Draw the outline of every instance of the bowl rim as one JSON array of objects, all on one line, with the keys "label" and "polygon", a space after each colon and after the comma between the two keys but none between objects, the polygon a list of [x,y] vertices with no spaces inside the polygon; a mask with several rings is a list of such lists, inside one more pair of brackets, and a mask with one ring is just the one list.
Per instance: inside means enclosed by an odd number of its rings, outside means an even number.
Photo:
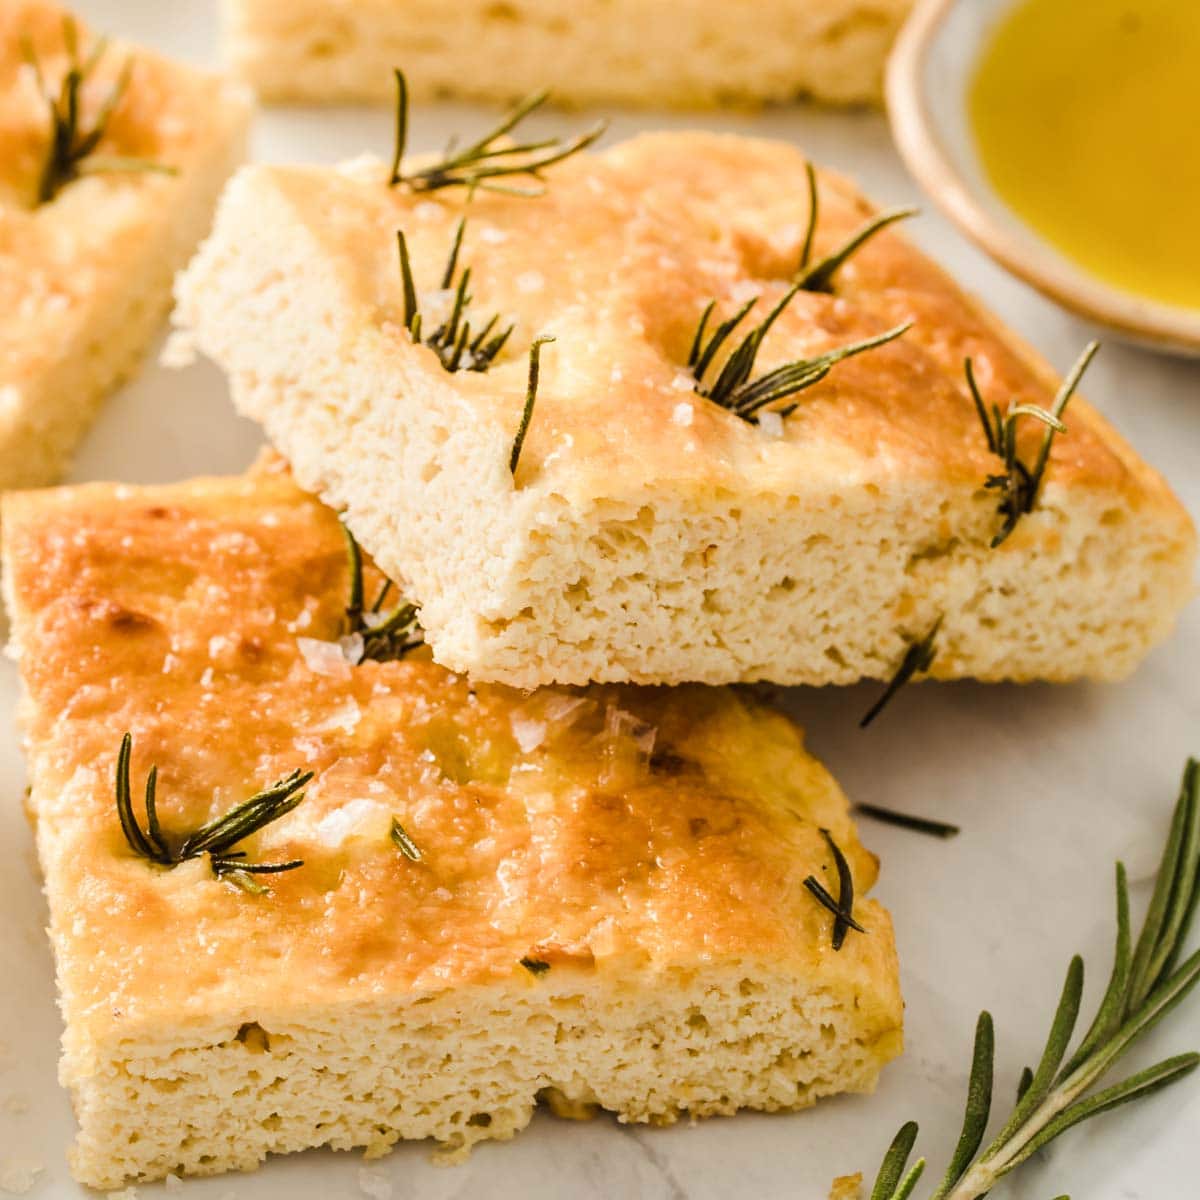
[{"label": "bowl rim", "polygon": [[1001,224],[980,201],[934,127],[925,83],[927,66],[934,42],[954,7],[965,0],[918,0],[893,47],[886,69],[885,90],[889,119],[895,144],[908,169],[939,209],[1004,268],[1070,310],[1140,342],[1194,354],[1200,351],[1200,309],[1194,312],[1119,290],[1074,265],[1014,213],[1013,217],[1027,237]]}]

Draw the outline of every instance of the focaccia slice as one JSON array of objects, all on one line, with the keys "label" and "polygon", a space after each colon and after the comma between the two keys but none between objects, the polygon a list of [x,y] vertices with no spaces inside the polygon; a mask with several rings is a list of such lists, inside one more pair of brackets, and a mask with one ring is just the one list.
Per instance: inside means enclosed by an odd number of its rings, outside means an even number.
[{"label": "focaccia slice", "polygon": [[[364,642],[339,642],[350,585],[343,536],[333,515],[279,473],[142,489],[100,484],[7,496],[3,514],[3,578],[25,693],[20,711],[65,1029],[61,1074],[80,1121],[72,1169],[89,1186],[255,1167],[267,1154],[323,1145],[381,1153],[399,1138],[434,1138],[449,1153],[521,1130],[541,1095],[572,1111],[598,1104],[630,1121],[802,1107],[827,1094],[872,1090],[881,1066],[900,1051],[902,1011],[889,915],[867,898],[878,865],[859,843],[843,795],[784,716],[733,690],[602,688],[521,693],[451,675],[419,650],[393,661],[357,661]],[[187,856],[183,837],[291,771],[312,772],[299,805],[235,846]],[[159,865],[123,835],[114,782],[123,734],[131,733],[131,819],[149,832],[142,787],[154,766],[160,839],[182,862]],[[810,876],[845,905],[835,845],[856,885],[851,914],[865,932],[841,929],[804,882]],[[299,861],[279,874],[245,874],[256,866]]]},{"label": "focaccia slice", "polygon": [[[171,280],[206,233],[221,186],[242,157],[251,105],[247,91],[218,76],[200,72],[121,41],[105,42],[57,5],[40,0],[8,0],[0,6],[0,489],[42,485],[59,479],[105,397],[136,370],[171,305]],[[63,150],[50,170],[54,144]]]},{"label": "focaccia slice", "polygon": [[[705,391],[751,324],[784,299],[801,263],[810,214],[804,156],[789,145],[699,133],[659,133],[555,165],[537,197],[390,185],[386,165],[364,160],[338,168],[253,166],[238,174],[223,198],[214,232],[181,280],[179,321],[229,374],[234,401],[290,460],[300,483],[339,510],[384,570],[408,584],[439,663],[516,686],[597,681],[822,684],[891,677],[911,644],[938,627],[932,675],[1014,681],[1122,678],[1166,634],[1192,590],[1196,532],[1168,486],[1081,397],[1071,401],[1031,506],[1003,541],[1002,493],[988,482],[1003,471],[967,387],[963,361],[970,356],[984,408],[1051,404],[1059,382],[1050,370],[891,227],[875,235],[822,283],[796,293],[762,340],[751,384],[781,365],[857,345],[912,322],[903,336],[834,365],[825,379],[748,420],[698,393],[691,359],[703,313],[714,302],[702,342],[756,296],[759,304],[714,356]],[[441,284],[458,222],[468,216],[455,279],[469,266],[472,329],[493,313],[516,328],[487,370],[449,370],[426,342],[449,302]],[[810,267],[841,248],[875,211],[846,180],[822,172]],[[527,390],[527,346],[545,334],[536,404],[514,476],[509,467]],[[425,330],[416,344],[408,330],[396,231],[403,231]],[[1035,471],[1043,424],[1017,416],[1020,464]]]}]

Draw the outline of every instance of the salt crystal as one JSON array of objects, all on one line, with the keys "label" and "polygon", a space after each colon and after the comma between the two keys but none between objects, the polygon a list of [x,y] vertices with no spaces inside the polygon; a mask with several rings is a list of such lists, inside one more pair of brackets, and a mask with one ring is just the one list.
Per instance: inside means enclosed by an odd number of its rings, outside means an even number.
[{"label": "salt crystal", "polygon": [[759,414],[758,423],[761,431],[767,438],[778,439],[783,436],[784,428],[783,417],[777,412],[767,411]]},{"label": "salt crystal", "polygon": [[532,720],[513,713],[510,718],[510,722],[515,740],[522,752],[527,754],[537,749],[544,742],[547,730],[546,723],[542,721]]},{"label": "salt crystal", "polygon": [[543,290],[545,282],[542,274],[536,271],[527,271],[518,276],[515,282],[518,291],[524,294],[536,293]]},{"label": "salt crystal", "polygon": [[628,736],[632,737],[639,751],[647,758],[652,754],[657,732],[656,727],[644,722],[634,714],[609,704],[606,713],[606,734],[610,739]]},{"label": "salt crystal", "polygon": [[675,406],[672,415],[672,421],[677,425],[683,427],[689,427],[693,424],[694,416],[694,408],[692,404],[687,402],[681,402]]},{"label": "salt crystal", "polygon": [[338,679],[347,680],[351,677],[350,665],[338,643],[303,637],[296,639],[297,646],[308,668],[316,674]]},{"label": "salt crystal", "polygon": [[338,644],[347,663],[351,665],[356,665],[362,661],[365,645],[363,637],[360,633],[355,632],[339,638]]},{"label": "salt crystal", "polygon": [[593,702],[584,697],[564,694],[555,694],[547,701],[544,711],[547,722],[560,730],[566,728],[580,718]]},{"label": "salt crystal", "polygon": [[688,392],[694,390],[695,384],[695,380],[694,376],[687,372],[680,371],[676,373],[671,383],[671,388],[677,391]]},{"label": "salt crystal", "polygon": [[358,797],[327,813],[317,822],[312,831],[313,837],[324,845],[336,849],[356,834],[363,837],[379,836],[385,838],[391,822],[390,810],[376,801]]},{"label": "salt crystal", "polygon": [[506,231],[491,225],[486,225],[478,229],[478,236],[481,241],[487,244],[501,244],[508,240],[509,235]]},{"label": "salt crystal", "polygon": [[326,719],[312,726],[312,733],[326,733],[341,730],[349,733],[355,729],[361,720],[361,709],[354,697],[348,697],[330,713]]}]

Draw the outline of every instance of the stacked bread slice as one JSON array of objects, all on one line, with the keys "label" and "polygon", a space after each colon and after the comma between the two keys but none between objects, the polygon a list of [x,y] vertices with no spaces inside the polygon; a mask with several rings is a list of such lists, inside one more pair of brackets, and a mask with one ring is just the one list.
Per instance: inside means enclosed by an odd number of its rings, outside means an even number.
[{"label": "stacked bread slice", "polygon": [[[520,687],[593,681],[819,684],[890,678],[912,645],[939,625],[931,675],[999,680],[1121,678],[1166,634],[1192,589],[1196,532],[1167,485],[1082,398],[1071,399],[1036,492],[1011,531],[1001,507],[1025,507],[988,481],[1006,473],[969,390],[963,360],[970,358],[984,412],[1052,406],[1059,379],[892,227],[880,231],[826,278],[803,280],[874,217],[875,210],[845,179],[819,172],[815,223],[803,156],[788,145],[698,133],[653,134],[558,164],[538,197],[390,185],[387,165],[362,159],[342,169],[251,165],[224,192],[214,232],[179,282],[177,319],[228,374],[237,409],[260,422],[306,488],[340,511],[381,567],[418,603],[435,659],[453,669]],[[415,288],[432,326],[445,310],[444,264],[465,216],[457,279],[470,267],[471,321],[497,313],[514,333],[490,369],[447,371],[438,353],[409,335],[395,233],[403,230]],[[755,375],[864,344],[905,326],[904,334],[837,364],[806,390],[747,417],[705,397],[745,330],[786,300],[759,347]],[[528,386],[525,346],[545,335],[536,404],[515,472],[509,466]],[[1013,479],[1035,468],[1047,427],[1017,415]],[[717,326],[758,300],[700,378],[689,360]]]}]

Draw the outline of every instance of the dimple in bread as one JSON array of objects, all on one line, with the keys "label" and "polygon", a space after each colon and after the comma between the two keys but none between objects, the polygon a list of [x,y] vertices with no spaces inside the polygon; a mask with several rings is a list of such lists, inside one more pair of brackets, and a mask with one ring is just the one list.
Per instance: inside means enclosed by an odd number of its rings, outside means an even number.
[{"label": "dimple in bread", "polygon": [[523,93],[551,86],[558,101],[575,104],[612,103],[646,106],[697,106],[791,100],[802,93],[836,103],[878,102],[885,56],[912,0],[556,0],[456,0],[451,16],[437,0],[223,0],[223,41],[232,68],[268,99],[333,101],[390,99],[393,64],[404,62],[415,90],[423,97],[450,96],[507,101]]},{"label": "dimple in bread", "polygon": [[[702,310],[714,298],[721,318],[757,295],[762,313],[783,295],[800,259],[808,217],[805,158],[789,145],[696,133],[648,135],[553,167],[542,197],[475,196],[461,258],[472,267],[473,310],[516,320],[510,344],[487,372],[445,372],[435,353],[407,336],[395,230],[404,230],[418,286],[434,292],[464,201],[461,191],[412,194],[370,160],[333,168],[247,167],[227,188],[213,233],[180,281],[178,320],[228,373],[236,407],[259,421],[304,485],[339,510],[384,570],[407,582],[439,663],[516,686],[595,681],[822,684],[890,677],[909,645],[941,621],[931,675],[999,680],[1121,678],[1166,634],[1193,587],[1195,529],[1166,484],[1081,397],[1072,401],[1032,510],[997,549],[997,495],[984,484],[998,469],[963,379],[968,355],[987,401],[1049,404],[1058,382],[1051,371],[893,228],[877,235],[835,274],[831,292],[801,291],[775,322],[758,355],[762,371],[912,322],[903,338],[839,364],[780,425],[751,424],[697,394],[686,362]],[[821,171],[815,258],[837,248],[874,210],[846,180]],[[538,401],[515,478],[508,469],[527,379],[523,348],[539,333],[557,339],[542,350]],[[1020,450],[1032,462],[1042,427],[1024,421]]]},{"label": "dimple in bread", "polygon": [[[525,694],[456,677],[422,656],[353,665],[335,647],[348,587],[342,536],[334,516],[278,472],[160,487],[83,486],[5,497],[3,578],[25,692],[20,711],[65,1027],[61,1079],[71,1092],[80,1127],[71,1162],[78,1179],[101,1189],[166,1175],[254,1168],[267,1154],[323,1145],[381,1153],[398,1138],[433,1138],[449,1153],[486,1138],[509,1138],[528,1122],[540,1094],[571,1111],[596,1103],[630,1121],[802,1107],[832,1092],[872,1090],[881,1066],[900,1051],[902,1011],[890,917],[863,896],[876,877],[877,861],[860,846],[842,794],[785,717],[734,690],[602,688]],[[114,762],[124,731],[133,732],[133,791],[156,763],[159,819],[172,840],[294,769],[316,772],[299,807],[241,845],[254,863],[303,859],[303,866],[261,879],[272,893],[253,896],[217,879],[202,858],[160,868],[129,850],[114,805]],[[810,872],[836,893],[839,879],[822,828],[843,848],[858,888],[853,914],[867,931],[832,949],[830,916],[802,884]],[[414,863],[388,837],[395,817],[422,854]]]},{"label": "dimple in bread", "polygon": [[[112,96],[118,99],[100,139],[82,161],[83,174],[39,204],[40,185],[53,138],[46,92],[60,99],[73,32],[81,65],[99,48],[97,39],[56,5],[39,0],[8,0],[0,6],[0,488],[36,486],[58,479],[107,394],[134,372],[171,306],[171,281],[208,228],[219,189],[242,156],[251,107],[248,92],[224,79],[185,67],[123,42],[108,42],[80,88],[80,142],[85,141]],[[130,73],[123,92],[119,82],[125,69]],[[132,162],[157,169],[127,169]]]}]

